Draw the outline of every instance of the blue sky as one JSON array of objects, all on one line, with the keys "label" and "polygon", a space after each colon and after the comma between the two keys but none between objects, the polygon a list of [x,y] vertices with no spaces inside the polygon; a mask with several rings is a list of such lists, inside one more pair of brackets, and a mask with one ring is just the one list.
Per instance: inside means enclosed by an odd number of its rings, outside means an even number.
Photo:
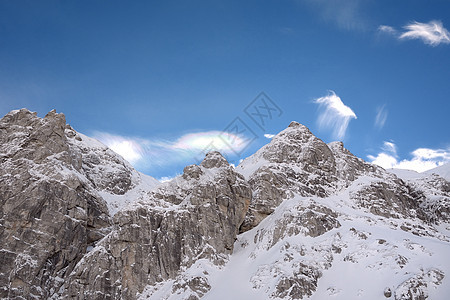
[{"label": "blue sky", "polygon": [[[323,141],[343,140],[347,148],[358,156],[385,166],[424,170],[450,160],[449,114],[450,110],[450,1],[327,1],[323,0],[271,1],[2,1],[0,6],[0,113],[4,115],[11,110],[25,107],[43,116],[52,109],[65,113],[67,121],[78,131],[101,140],[130,160],[138,170],[158,178],[175,176],[185,165],[196,163],[205,147],[219,148],[235,164],[270,141],[270,135],[278,133],[295,120],[307,126]],[[263,100],[279,110],[260,109],[260,114],[266,114],[264,127],[252,120],[252,108],[262,106]],[[230,129],[245,128],[237,137]],[[262,91],[271,101],[258,98]]]}]

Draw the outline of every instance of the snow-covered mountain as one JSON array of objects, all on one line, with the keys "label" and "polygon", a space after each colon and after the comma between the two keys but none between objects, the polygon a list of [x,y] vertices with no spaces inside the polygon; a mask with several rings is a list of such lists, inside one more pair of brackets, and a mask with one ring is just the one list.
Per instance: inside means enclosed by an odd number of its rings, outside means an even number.
[{"label": "snow-covered mountain", "polygon": [[450,180],[450,163],[447,163],[445,164],[432,169],[425,172],[427,174],[436,174],[442,177],[448,181]]},{"label": "snow-covered mountain", "polygon": [[65,123],[64,115],[51,112],[43,119],[24,109],[8,113],[0,122],[0,248],[0,298],[12,299],[206,299],[447,299],[450,292],[450,183],[440,175],[445,173],[415,175],[407,172],[389,172],[354,156],[339,142],[325,144],[300,123],[293,122],[268,144],[234,168],[217,152],[208,153],[201,164],[186,167],[182,175],[162,184],[136,171],[119,156],[100,143],[77,132]]}]

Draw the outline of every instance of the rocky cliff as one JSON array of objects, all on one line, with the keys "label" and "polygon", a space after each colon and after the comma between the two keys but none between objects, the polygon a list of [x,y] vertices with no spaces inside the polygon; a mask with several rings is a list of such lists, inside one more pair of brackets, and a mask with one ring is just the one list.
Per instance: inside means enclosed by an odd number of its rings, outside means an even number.
[{"label": "rocky cliff", "polygon": [[234,168],[217,152],[208,153],[202,163],[185,167],[183,174],[163,184],[136,171],[121,157],[100,143],[77,132],[66,123],[64,115],[52,111],[42,119],[26,109],[11,112],[0,120],[0,299],[270,299],[321,299],[332,296],[338,299],[383,299],[443,299],[450,291],[448,253],[450,249],[449,182],[435,174],[411,178],[396,175],[356,157],[339,142],[327,144],[316,137],[303,125],[293,122],[268,144]]}]

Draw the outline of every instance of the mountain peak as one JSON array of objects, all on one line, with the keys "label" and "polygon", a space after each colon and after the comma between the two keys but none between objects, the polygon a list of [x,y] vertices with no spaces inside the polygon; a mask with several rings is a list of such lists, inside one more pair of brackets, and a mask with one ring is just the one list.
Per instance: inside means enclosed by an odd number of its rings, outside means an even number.
[{"label": "mountain peak", "polygon": [[301,124],[295,121],[291,121],[291,122],[288,127],[297,127],[301,125]]},{"label": "mountain peak", "polygon": [[212,168],[217,168],[225,166],[229,166],[229,165],[228,161],[224,158],[220,152],[216,151],[212,151],[207,153],[204,159],[201,163],[200,165],[204,167],[209,169]]}]

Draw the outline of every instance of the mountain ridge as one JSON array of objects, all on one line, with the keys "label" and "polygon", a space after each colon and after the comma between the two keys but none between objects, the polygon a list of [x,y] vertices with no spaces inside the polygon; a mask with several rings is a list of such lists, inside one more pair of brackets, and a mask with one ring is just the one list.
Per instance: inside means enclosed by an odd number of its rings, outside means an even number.
[{"label": "mountain ridge", "polygon": [[[324,143],[300,123],[294,122],[234,169],[219,152],[210,152],[200,164],[187,166],[182,174],[163,184],[138,172],[121,157],[100,143],[77,132],[66,123],[64,115],[51,111],[43,119],[24,109],[10,112],[0,120],[1,202],[0,219],[1,262],[0,267],[0,297],[7,299],[35,298],[52,299],[225,299],[230,292],[238,299],[321,299],[325,297],[378,299],[382,297],[400,299],[443,299],[450,291],[450,263],[445,255],[450,248],[450,189],[448,181],[437,175],[428,175],[412,180],[400,178],[355,156],[340,142]],[[350,283],[356,279],[357,289]],[[357,277],[369,279],[369,284]]]}]

